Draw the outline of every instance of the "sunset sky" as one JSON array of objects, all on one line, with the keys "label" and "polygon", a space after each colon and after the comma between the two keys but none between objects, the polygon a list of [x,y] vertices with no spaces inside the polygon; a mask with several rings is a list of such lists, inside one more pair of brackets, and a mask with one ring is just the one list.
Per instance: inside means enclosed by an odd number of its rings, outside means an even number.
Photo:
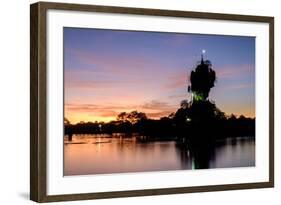
[{"label": "sunset sky", "polygon": [[65,117],[72,123],[83,121],[113,121],[120,112],[129,112],[134,110],[145,112],[148,117],[156,119],[170,114],[178,109],[181,100],[191,99],[191,95],[187,93],[188,76],[200,58],[202,50],[207,50],[203,58],[210,60],[217,75],[217,82],[211,90],[209,98],[215,102],[218,108],[227,114],[244,115],[250,117],[255,117],[255,37],[248,37],[188,34],[164,33],[152,32],[142,32],[71,28],[64,28],[64,67],[65,101]]}]

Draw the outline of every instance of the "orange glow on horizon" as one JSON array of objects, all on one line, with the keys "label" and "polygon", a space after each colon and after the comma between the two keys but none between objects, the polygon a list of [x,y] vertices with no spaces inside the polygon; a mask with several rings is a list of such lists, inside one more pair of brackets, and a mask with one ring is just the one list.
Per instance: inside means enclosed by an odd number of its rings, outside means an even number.
[{"label": "orange glow on horizon", "polygon": [[84,122],[109,122],[115,120],[116,120],[116,116],[103,117],[95,116],[91,116],[86,113],[79,113],[81,114],[75,113],[76,114],[72,113],[74,114],[66,114],[65,117],[69,120],[71,124],[76,124],[83,121]]},{"label": "orange glow on horizon", "polygon": [[[105,122],[105,123],[116,120],[117,116],[118,115],[112,116],[105,116],[107,117],[101,116],[92,116],[88,114],[90,113],[83,112],[77,113],[79,112],[69,112],[65,114],[65,117],[69,120],[71,124],[76,124],[83,121],[84,122]],[[225,111],[226,116],[231,116],[229,115],[233,114],[237,117],[239,117],[241,115],[242,115],[249,118],[255,118],[255,112],[253,112],[250,110],[243,110],[243,112],[232,113],[230,112]],[[153,119],[159,119],[162,117],[167,117],[168,115],[169,114],[157,117],[150,117],[148,114],[148,118]],[[130,112],[133,110],[128,110],[126,111],[122,111],[125,112]],[[142,111],[138,110],[136,110],[140,112]],[[176,111],[177,110],[173,111],[176,112]]]}]

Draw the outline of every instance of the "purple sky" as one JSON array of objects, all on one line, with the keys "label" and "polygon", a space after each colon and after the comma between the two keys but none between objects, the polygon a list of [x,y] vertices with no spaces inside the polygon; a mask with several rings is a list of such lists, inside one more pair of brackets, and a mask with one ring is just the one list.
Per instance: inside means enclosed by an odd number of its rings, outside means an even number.
[{"label": "purple sky", "polygon": [[188,76],[199,60],[202,50],[207,50],[203,57],[210,60],[217,75],[217,82],[210,92],[210,99],[214,101],[219,108],[227,114],[245,115],[251,117],[255,117],[255,37],[250,37],[169,33],[124,31],[93,29],[64,28],[64,59],[65,91],[65,116],[73,123],[81,121],[107,121],[114,120],[117,114],[124,111],[128,112],[134,110],[145,112],[151,119],[166,116],[178,109],[181,100],[192,98],[187,92]]}]

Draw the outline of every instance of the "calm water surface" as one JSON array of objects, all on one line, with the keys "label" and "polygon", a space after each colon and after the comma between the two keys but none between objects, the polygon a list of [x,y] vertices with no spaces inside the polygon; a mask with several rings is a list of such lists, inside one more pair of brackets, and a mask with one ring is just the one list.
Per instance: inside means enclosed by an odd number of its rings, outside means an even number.
[{"label": "calm water surface", "polygon": [[72,141],[68,141],[67,137],[64,138],[64,175],[104,174],[109,173],[133,172],[154,171],[179,170],[195,169],[214,168],[239,167],[255,166],[255,142],[254,138],[244,137],[233,139],[229,138],[222,140],[218,140],[214,145],[207,149],[198,150],[194,153],[190,148],[180,146],[174,141],[162,141],[148,142],[144,143],[139,141],[139,136],[136,135],[129,137],[122,135],[90,134],[92,135],[73,135]]}]

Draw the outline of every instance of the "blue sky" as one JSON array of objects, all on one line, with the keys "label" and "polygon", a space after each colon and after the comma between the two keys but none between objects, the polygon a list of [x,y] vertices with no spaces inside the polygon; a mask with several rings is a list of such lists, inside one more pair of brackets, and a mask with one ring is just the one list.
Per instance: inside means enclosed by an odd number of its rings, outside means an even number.
[{"label": "blue sky", "polygon": [[202,49],[207,50],[203,58],[211,61],[218,78],[214,88],[210,91],[210,99],[214,101],[219,108],[227,114],[245,115],[251,117],[255,117],[255,37],[189,34],[110,30],[94,29],[64,28],[64,61],[65,83],[65,110],[66,116],[71,122],[88,121],[109,121],[114,119],[119,112],[137,110],[147,113],[149,117],[154,118],[162,117],[176,111],[179,106],[180,101],[192,97],[186,92],[190,71],[196,67],[196,63],[200,60]]}]

